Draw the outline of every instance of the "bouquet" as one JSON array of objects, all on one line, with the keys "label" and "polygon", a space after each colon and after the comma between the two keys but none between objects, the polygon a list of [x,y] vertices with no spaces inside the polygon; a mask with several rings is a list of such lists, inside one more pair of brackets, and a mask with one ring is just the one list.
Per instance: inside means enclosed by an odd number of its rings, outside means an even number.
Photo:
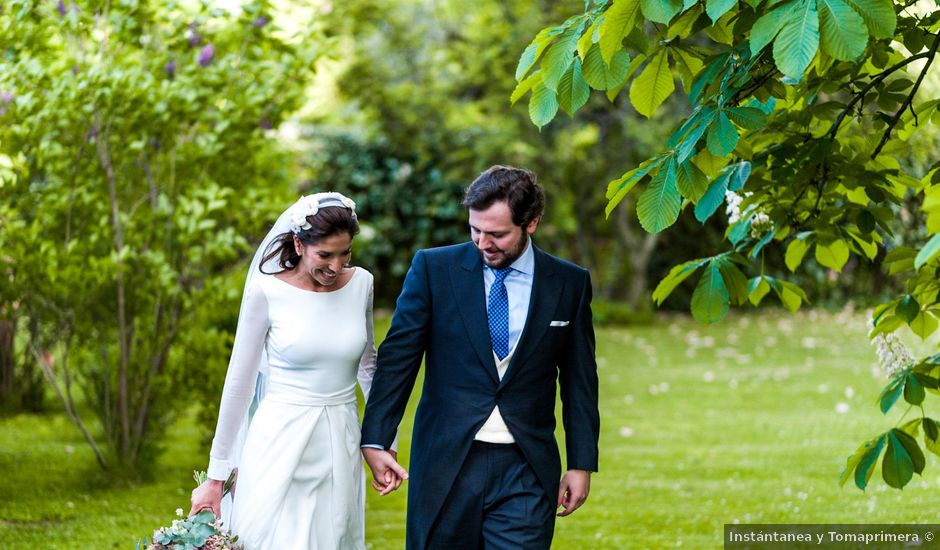
[{"label": "bouquet", "polygon": [[[143,539],[137,543],[136,550],[241,550],[242,546],[237,543],[238,537],[222,527],[222,523],[211,510],[204,510],[192,516],[183,518],[183,509],[179,508],[175,512],[180,519],[174,519],[169,527],[162,527],[154,531],[152,542]],[[223,487],[223,496],[229,493],[237,475],[233,472]],[[204,472],[194,472],[194,478],[198,486],[205,482],[208,475]]]}]

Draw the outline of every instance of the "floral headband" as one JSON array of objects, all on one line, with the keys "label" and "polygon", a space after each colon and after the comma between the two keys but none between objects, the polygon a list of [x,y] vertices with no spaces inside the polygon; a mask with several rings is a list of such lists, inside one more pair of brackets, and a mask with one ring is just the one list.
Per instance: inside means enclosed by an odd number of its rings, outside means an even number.
[{"label": "floral headband", "polygon": [[301,197],[291,208],[290,219],[290,228],[293,233],[299,235],[302,231],[310,229],[312,227],[307,218],[309,216],[314,216],[318,213],[320,208],[331,207],[342,207],[350,209],[354,217],[356,205],[354,201],[339,193],[335,192],[326,192],[322,193],[317,193]]}]

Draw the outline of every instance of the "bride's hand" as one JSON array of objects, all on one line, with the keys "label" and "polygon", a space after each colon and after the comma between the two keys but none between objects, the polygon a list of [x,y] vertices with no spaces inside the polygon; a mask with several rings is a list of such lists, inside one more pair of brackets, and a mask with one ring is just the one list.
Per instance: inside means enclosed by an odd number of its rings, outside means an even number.
[{"label": "bride's hand", "polygon": [[205,509],[210,509],[215,515],[217,519],[221,516],[221,501],[223,485],[223,481],[219,480],[209,479],[192,491],[190,517]]},{"label": "bride's hand", "polygon": [[372,487],[383,496],[384,496],[399,488],[402,482],[408,478],[408,473],[402,466],[397,463],[397,452],[367,447],[362,449],[363,455],[367,463],[373,474],[373,478]]}]

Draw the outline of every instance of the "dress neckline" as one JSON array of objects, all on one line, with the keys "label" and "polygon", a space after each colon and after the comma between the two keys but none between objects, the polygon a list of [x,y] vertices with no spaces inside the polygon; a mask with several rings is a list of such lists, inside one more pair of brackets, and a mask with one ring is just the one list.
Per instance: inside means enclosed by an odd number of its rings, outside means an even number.
[{"label": "dress neckline", "polygon": [[324,291],[316,291],[305,289],[279,278],[275,275],[271,275],[271,277],[286,286],[307,294],[312,294],[316,295],[321,294],[332,294],[337,293],[350,286],[353,281],[361,270],[357,267],[352,267],[353,273],[347,282],[341,287],[334,290]]}]

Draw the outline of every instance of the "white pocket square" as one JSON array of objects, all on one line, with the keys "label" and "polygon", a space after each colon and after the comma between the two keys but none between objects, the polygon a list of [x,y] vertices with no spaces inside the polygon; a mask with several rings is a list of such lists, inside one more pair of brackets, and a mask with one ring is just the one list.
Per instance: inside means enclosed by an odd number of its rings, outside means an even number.
[{"label": "white pocket square", "polygon": [[569,325],[569,321],[551,321],[550,324],[551,327],[560,327],[567,326]]}]

